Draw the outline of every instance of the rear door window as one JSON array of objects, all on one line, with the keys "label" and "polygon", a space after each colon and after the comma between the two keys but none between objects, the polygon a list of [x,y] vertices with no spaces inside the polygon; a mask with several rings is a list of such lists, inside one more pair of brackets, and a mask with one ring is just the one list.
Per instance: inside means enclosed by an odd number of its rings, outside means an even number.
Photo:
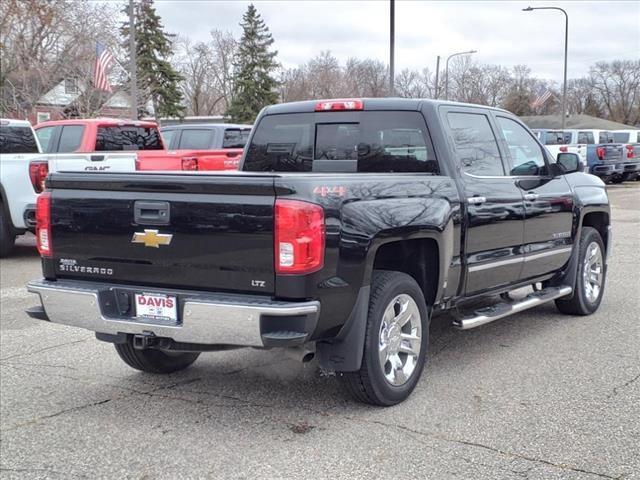
[{"label": "rear door window", "polygon": [[80,148],[85,127],[81,125],[67,125],[62,127],[62,129],[58,145],[57,152],[62,153],[69,153],[77,151]]},{"label": "rear door window", "polygon": [[488,118],[485,114],[473,113],[449,112],[447,118],[453,138],[458,159],[464,171],[473,175],[482,176],[503,176],[505,173],[496,138],[492,129]]},{"label": "rear door window", "polygon": [[154,127],[145,127],[144,126],[99,126],[97,132],[96,144],[95,151],[101,151],[144,150],[162,150],[163,146],[158,129]]},{"label": "rear door window", "polygon": [[321,113],[316,114],[308,113],[273,115],[264,117],[257,127],[246,157],[244,170],[263,171],[384,172],[424,172],[438,174],[439,170],[423,117],[419,112],[364,111],[357,113],[346,113],[345,122],[338,121],[343,114],[332,115],[330,122],[327,114]]},{"label": "rear door window", "polygon": [[224,132],[222,148],[244,148],[250,134],[251,129],[227,128]]},{"label": "rear door window", "polygon": [[213,131],[209,129],[183,129],[182,132],[178,148],[183,149],[206,150],[211,148],[211,139]]},{"label": "rear door window", "polygon": [[29,127],[16,127],[2,126],[0,129],[0,153],[10,154],[11,153],[38,153],[38,148],[35,137],[31,128]]}]

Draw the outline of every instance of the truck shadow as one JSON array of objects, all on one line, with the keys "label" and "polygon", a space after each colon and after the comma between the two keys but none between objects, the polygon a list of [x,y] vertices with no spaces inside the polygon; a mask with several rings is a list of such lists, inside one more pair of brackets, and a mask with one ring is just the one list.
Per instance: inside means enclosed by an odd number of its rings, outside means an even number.
[{"label": "truck shadow", "polygon": [[[281,350],[262,351],[246,349],[235,351],[203,354],[189,370],[163,378],[161,382],[157,382],[158,377],[153,377],[159,392],[193,399],[204,404],[218,405],[220,401],[228,402],[230,406],[249,406],[268,409],[288,409],[323,414],[335,409],[342,414],[370,411],[372,407],[357,403],[343,393],[335,376],[322,372],[316,360],[305,364],[290,358]],[[467,383],[461,367],[480,361],[498,364],[508,361],[505,356],[512,354],[519,344],[526,344],[527,340],[538,335],[553,335],[553,329],[558,328],[567,317],[558,320],[558,314],[553,305],[544,305],[527,313],[515,315],[471,331],[461,332],[451,326],[452,318],[446,314],[433,318],[430,330],[430,348],[428,365],[415,391],[408,401],[394,408],[401,408],[411,402],[429,401],[432,387],[439,389],[448,382]],[[145,374],[134,374],[148,379],[153,378]]]}]

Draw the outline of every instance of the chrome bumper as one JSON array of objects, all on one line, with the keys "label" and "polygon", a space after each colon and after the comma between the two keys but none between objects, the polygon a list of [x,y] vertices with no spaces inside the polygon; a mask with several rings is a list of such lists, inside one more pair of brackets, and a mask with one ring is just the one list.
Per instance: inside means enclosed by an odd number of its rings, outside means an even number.
[{"label": "chrome bumper", "polygon": [[[314,332],[321,305],[317,301],[299,302],[284,302],[270,300],[266,297],[238,295],[208,294],[192,291],[174,291],[144,287],[118,286],[101,283],[67,280],[50,281],[36,280],[27,284],[27,290],[40,296],[46,319],[52,322],[81,328],[105,334],[152,334],[157,337],[172,339],[177,342],[212,345],[229,345],[263,347],[303,343]],[[179,298],[179,322],[175,324],[157,323],[131,317],[105,316],[105,296],[117,289],[129,292],[153,292],[175,295]]]}]

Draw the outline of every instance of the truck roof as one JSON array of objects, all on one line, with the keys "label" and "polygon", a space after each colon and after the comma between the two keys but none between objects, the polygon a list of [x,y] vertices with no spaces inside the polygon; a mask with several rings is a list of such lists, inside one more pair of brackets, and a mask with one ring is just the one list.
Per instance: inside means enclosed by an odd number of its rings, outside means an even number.
[{"label": "truck roof", "polygon": [[264,114],[300,113],[309,112],[314,112],[318,102],[331,102],[355,100],[364,102],[364,110],[420,110],[422,106],[428,104],[436,106],[445,105],[484,108],[506,112],[502,109],[482,105],[430,99],[414,99],[394,97],[392,98],[372,98],[330,99],[323,99],[294,102],[276,104],[266,107]]},{"label": "truck roof", "polygon": [[145,127],[157,127],[156,123],[151,121],[131,120],[127,119],[105,118],[92,118],[90,119],[71,119],[47,121],[39,123],[36,127],[38,128],[46,126],[67,125],[88,125],[92,124],[101,125],[117,126],[128,125],[133,125]]},{"label": "truck roof", "polygon": [[161,127],[161,131],[172,129],[174,130],[191,129],[210,129],[212,130],[220,128],[243,129],[250,129],[254,126],[250,124],[242,124],[220,123],[203,123],[201,124],[178,124],[168,125]]},{"label": "truck roof", "polygon": [[5,118],[1,118],[0,121],[0,125],[4,126],[13,127],[31,127],[31,123],[30,122],[26,120],[22,120]]}]

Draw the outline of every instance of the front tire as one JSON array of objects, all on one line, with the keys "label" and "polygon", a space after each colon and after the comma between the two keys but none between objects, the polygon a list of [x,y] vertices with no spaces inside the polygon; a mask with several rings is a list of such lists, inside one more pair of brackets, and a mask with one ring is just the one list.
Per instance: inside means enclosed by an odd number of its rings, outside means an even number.
[{"label": "front tire", "polygon": [[556,305],[560,312],[573,315],[588,315],[595,312],[601,303],[604,291],[606,277],[605,248],[601,237],[598,231],[591,227],[583,227],[580,236],[578,259],[578,268],[572,299],[559,299],[555,301]]},{"label": "front tire", "polygon": [[13,249],[15,242],[16,237],[12,230],[9,220],[5,214],[2,207],[4,206],[0,202],[0,258],[6,257],[10,254]]},{"label": "front tire", "polygon": [[421,288],[411,276],[400,272],[386,271],[374,271],[367,321],[363,358],[360,370],[353,372],[339,372],[338,377],[345,388],[356,400],[373,405],[390,406],[401,402],[409,396],[417,384],[425,364],[427,354],[429,330],[429,312]]},{"label": "front tire", "polygon": [[115,344],[115,349],[122,360],[128,365],[133,368],[147,373],[166,374],[175,372],[188,368],[198,357],[201,352],[176,352],[166,353],[160,350],[154,349],[146,349],[140,350],[133,347],[132,341],[120,344]]}]

